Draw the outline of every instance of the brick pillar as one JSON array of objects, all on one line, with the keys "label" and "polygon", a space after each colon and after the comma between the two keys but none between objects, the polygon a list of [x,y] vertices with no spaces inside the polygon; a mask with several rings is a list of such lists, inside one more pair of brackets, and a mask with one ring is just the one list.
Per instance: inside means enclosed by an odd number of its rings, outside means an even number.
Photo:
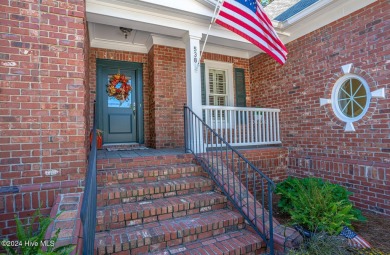
[{"label": "brick pillar", "polygon": [[149,107],[150,111],[150,127],[151,145],[155,148],[172,148],[184,146],[184,126],[183,107],[186,102],[186,74],[185,51],[184,49],[158,45],[154,45],[148,53],[150,93],[150,103]]},{"label": "brick pillar", "polygon": [[87,150],[87,124],[86,114],[89,110],[85,74],[86,63],[85,56],[87,45],[85,19],[85,1],[59,0],[21,0],[15,1],[0,1],[0,100],[1,104],[0,119],[0,215],[0,239],[15,233],[13,218],[15,213],[21,218],[28,217],[41,203],[42,213],[48,213],[57,193],[80,191],[81,180],[85,173]]}]

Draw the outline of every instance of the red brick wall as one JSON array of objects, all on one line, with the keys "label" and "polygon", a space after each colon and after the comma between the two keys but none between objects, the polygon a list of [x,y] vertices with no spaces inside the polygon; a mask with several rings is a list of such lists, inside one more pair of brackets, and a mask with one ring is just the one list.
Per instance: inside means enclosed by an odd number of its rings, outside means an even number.
[{"label": "red brick wall", "polygon": [[142,63],[143,65],[143,94],[144,116],[144,140],[146,146],[150,146],[150,141],[149,107],[149,90],[148,59],[147,54],[113,50],[97,48],[91,48],[89,51],[89,64],[90,68],[89,73],[89,77],[90,95],[91,93],[90,103],[91,107],[90,116],[91,120],[93,113],[92,108],[94,101],[96,98],[96,59],[106,59],[122,61]]},{"label": "red brick wall", "polygon": [[[286,45],[289,51],[287,63],[282,67],[265,54],[258,55],[250,60],[253,104],[257,106],[280,108],[281,133],[283,145],[289,149],[289,161],[288,166],[289,174],[295,176],[318,176],[343,185],[354,192],[353,201],[361,208],[389,215],[390,211],[390,128],[389,124],[390,114],[390,65],[389,58],[390,54],[389,21],[390,6],[388,1],[380,0],[367,7],[317,30]],[[371,91],[385,87],[386,99],[372,99],[368,114],[362,119],[355,123],[356,132],[344,132],[344,124],[335,117],[329,105],[320,107],[319,98],[329,98],[334,82],[342,75],[340,67],[351,62],[354,66],[353,72],[363,76],[367,81]]]},{"label": "red brick wall", "polygon": [[184,134],[183,107],[186,102],[186,75],[185,50],[180,48],[176,48],[158,45],[154,45],[149,52],[148,56],[150,64],[149,72],[150,86],[150,94],[149,101],[150,107],[151,145],[155,148],[172,148],[184,146]]},{"label": "red brick wall", "polygon": [[252,163],[256,167],[272,180],[277,183],[282,181],[287,178],[287,161],[288,149],[284,147],[265,147],[265,148],[241,150],[239,152]]},{"label": "red brick wall", "polygon": [[84,48],[86,40],[85,15],[85,6],[83,1],[58,0],[54,1],[20,0],[18,1],[0,1],[0,100],[1,104],[0,119],[0,239],[15,233],[14,213],[23,219],[31,214],[41,204],[43,213],[49,212],[57,193],[79,191],[85,172],[87,151],[86,146],[86,101],[88,97],[84,82],[86,66]]},{"label": "red brick wall", "polygon": [[[148,61],[149,65],[148,74],[150,86],[149,94],[150,142],[151,147],[158,148],[172,148],[184,146],[183,105],[187,102],[186,97],[186,87],[185,50],[180,48],[176,48],[158,45],[154,45],[148,54]],[[249,107],[251,102],[250,93],[249,60],[247,59],[224,56],[219,54],[205,53],[202,59],[233,63],[235,68],[243,68],[246,70],[245,74],[247,90],[247,102]]]}]

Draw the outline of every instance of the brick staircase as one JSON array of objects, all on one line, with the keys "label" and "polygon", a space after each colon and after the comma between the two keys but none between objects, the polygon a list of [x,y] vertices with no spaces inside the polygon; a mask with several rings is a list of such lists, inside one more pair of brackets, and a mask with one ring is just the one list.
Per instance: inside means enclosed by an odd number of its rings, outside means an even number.
[{"label": "brick staircase", "polygon": [[102,160],[98,161],[98,170],[97,220],[95,244],[96,254],[186,254],[259,254],[265,251],[263,241],[250,227],[246,225],[243,218],[238,212],[231,210],[226,197],[218,192],[212,181],[200,166],[191,163],[192,159],[191,155],[167,155],[155,157],[151,156],[129,160],[124,159]]}]

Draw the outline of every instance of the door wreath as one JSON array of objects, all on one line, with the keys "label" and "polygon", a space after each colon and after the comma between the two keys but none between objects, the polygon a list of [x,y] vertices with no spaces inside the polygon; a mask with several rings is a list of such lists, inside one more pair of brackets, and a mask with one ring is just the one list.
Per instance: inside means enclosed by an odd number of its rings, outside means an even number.
[{"label": "door wreath", "polygon": [[127,80],[124,74],[115,74],[110,78],[109,83],[107,86],[107,92],[110,97],[114,97],[122,102],[128,100],[129,93],[131,92],[132,88],[130,84],[128,84],[128,78]]}]

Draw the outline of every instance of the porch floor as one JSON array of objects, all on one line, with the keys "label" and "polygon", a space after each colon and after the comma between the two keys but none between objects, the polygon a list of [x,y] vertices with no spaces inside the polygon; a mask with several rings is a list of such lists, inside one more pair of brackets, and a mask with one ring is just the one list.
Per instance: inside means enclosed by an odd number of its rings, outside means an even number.
[{"label": "porch floor", "polygon": [[105,149],[97,151],[97,159],[104,159],[125,158],[130,158],[149,157],[162,156],[187,154],[184,152],[184,148],[173,148],[161,149],[145,148],[143,149],[121,150],[113,151],[109,151]]}]

